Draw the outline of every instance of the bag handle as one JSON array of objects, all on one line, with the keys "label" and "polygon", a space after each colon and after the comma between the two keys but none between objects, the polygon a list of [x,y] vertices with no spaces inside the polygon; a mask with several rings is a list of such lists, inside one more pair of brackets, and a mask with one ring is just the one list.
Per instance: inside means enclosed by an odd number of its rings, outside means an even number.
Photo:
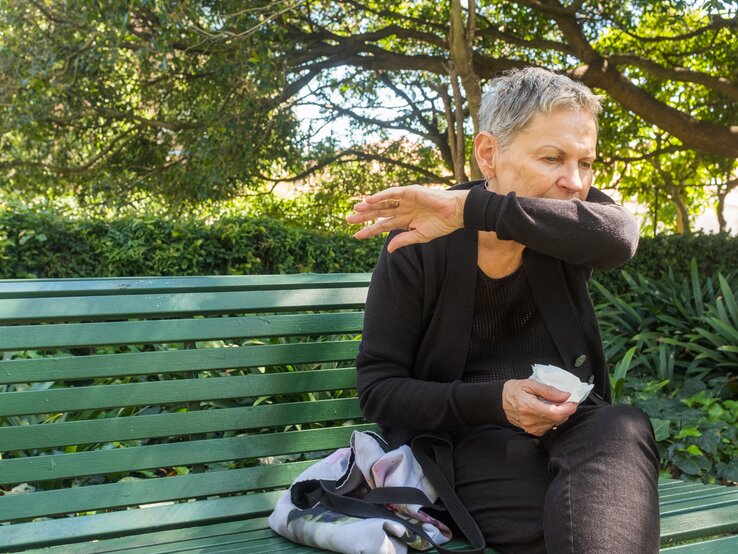
[{"label": "bag handle", "polygon": [[[410,444],[413,454],[420,465],[424,473],[435,489],[449,514],[472,547],[471,549],[455,551],[468,554],[483,554],[486,543],[480,529],[463,504],[455,491],[452,452],[452,442],[448,434],[438,433],[428,433],[415,436]],[[433,457],[429,454],[429,450],[433,452]]]}]

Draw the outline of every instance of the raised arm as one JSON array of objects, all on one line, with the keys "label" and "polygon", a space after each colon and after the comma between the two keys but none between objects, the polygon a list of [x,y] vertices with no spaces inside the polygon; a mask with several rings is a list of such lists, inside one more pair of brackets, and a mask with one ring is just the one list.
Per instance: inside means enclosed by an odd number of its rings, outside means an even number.
[{"label": "raised arm", "polygon": [[430,241],[462,227],[495,232],[504,240],[514,240],[534,250],[563,260],[569,263],[604,269],[616,267],[633,257],[638,241],[637,223],[631,214],[599,190],[591,188],[585,201],[519,197],[512,193],[504,196],[488,191],[478,184],[469,189],[440,191],[417,186],[389,188],[369,197],[354,207],[356,213],[347,218],[350,223],[363,223],[382,218],[358,231],[355,236],[362,239],[395,229],[406,229],[394,237],[387,247],[390,252],[406,245]]}]

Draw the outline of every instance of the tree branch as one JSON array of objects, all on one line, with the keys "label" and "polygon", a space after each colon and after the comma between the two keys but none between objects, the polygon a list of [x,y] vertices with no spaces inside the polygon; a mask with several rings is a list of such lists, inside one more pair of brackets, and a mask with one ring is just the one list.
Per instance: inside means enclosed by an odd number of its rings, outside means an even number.
[{"label": "tree branch", "polygon": [[680,67],[669,68],[662,66],[651,60],[632,54],[616,54],[606,57],[607,61],[617,66],[626,65],[637,67],[649,73],[655,77],[683,82],[689,82],[703,85],[725,96],[734,100],[738,100],[738,87],[725,77],[717,77]]}]

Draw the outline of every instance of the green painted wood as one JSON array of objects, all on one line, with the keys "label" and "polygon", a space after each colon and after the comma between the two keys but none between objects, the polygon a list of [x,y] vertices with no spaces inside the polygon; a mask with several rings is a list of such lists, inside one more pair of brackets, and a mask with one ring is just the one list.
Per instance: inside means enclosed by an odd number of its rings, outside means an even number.
[{"label": "green painted wood", "polygon": [[[261,434],[134,447],[48,455],[0,460],[0,485],[109,474],[164,467],[183,466],[216,462],[284,455],[337,449],[348,445],[352,431],[379,430],[375,424],[362,424],[320,429]],[[244,490],[250,490],[250,483],[243,483]]]},{"label": "green painted wood", "polygon": [[84,323],[50,325],[25,325],[5,327],[0,339],[0,350],[6,351],[128,344],[150,344],[171,342],[282,337],[305,335],[324,335],[362,332],[363,312],[340,312],[285,315],[233,317],[220,317],[193,319]]},{"label": "green painted wood", "polygon": [[738,533],[738,504],[733,504],[710,509],[687,512],[661,518],[661,531],[662,545],[704,537],[712,536],[725,533]]},{"label": "green painted wood", "polygon": [[4,416],[62,412],[130,406],[159,405],[192,401],[200,401],[335,390],[356,388],[356,372],[354,368],[292,372],[273,374],[168,380],[115,385],[109,384],[96,386],[52,389],[38,391],[4,392],[0,406],[0,417]]},{"label": "green painted wood", "polygon": [[260,291],[153,294],[122,296],[88,296],[21,299],[0,299],[0,323],[7,324],[28,322],[120,319],[153,317],[177,317],[188,315],[232,314],[262,312],[274,313],[283,311],[349,309],[364,307],[367,290],[366,286],[329,289],[305,289]]},{"label": "green painted wood", "polygon": [[[189,552],[204,552],[208,549],[215,548],[225,552],[235,547],[241,552],[249,552],[258,547],[260,553],[274,552],[289,546],[283,546],[290,543],[281,538],[276,538],[271,530],[258,530],[239,533],[194,539],[166,545],[153,545],[135,549],[136,554],[175,554]],[[260,545],[266,545],[266,550]]]},{"label": "green painted wood", "polygon": [[677,498],[681,495],[687,494],[692,491],[696,491],[705,490],[705,487],[710,487],[701,483],[693,482],[686,482],[681,485],[676,487],[672,487],[667,490],[660,491],[661,493],[661,497],[665,499],[672,498],[672,497]]},{"label": "green painted wood", "polygon": [[137,353],[112,354],[89,356],[70,356],[36,359],[25,359],[0,361],[0,384],[40,382],[158,374],[179,373],[191,371],[231,369],[279,365],[355,360],[360,340],[346,341],[306,342],[287,344],[184,350],[154,351]]},{"label": "green painted wood", "polygon": [[685,501],[697,499],[706,500],[722,496],[738,496],[738,488],[715,485],[716,486],[708,486],[703,489],[692,490],[675,496],[664,496],[661,500],[661,506],[667,506]]},{"label": "green painted wood", "polygon": [[372,273],[339,273],[325,274],[303,273],[298,274],[227,276],[144,277],[45,279],[32,279],[0,280],[0,298],[29,298],[63,296],[139,294],[150,294],[174,292],[211,292],[245,290],[305,289],[312,288],[368,286]]},{"label": "green painted wood", "polygon": [[114,483],[35,492],[17,495],[0,496],[0,521],[18,520],[70,513],[76,513],[131,506],[243,492],[245,483],[249,483],[249,489],[260,489],[285,488],[302,472],[316,461],[303,461],[284,464],[268,465],[177,476],[145,479]]},{"label": "green painted wood", "polygon": [[[242,520],[174,529],[166,531],[162,531],[132,535],[121,538],[107,539],[75,545],[75,554],[99,554],[111,552],[145,554],[150,548],[155,552],[177,551],[177,545],[201,539],[217,540],[217,538],[250,533],[272,533],[268,526],[267,518],[259,517]],[[34,549],[25,551],[28,553],[68,554],[68,546],[64,545],[40,550]]]},{"label": "green painted wood", "polygon": [[671,504],[660,506],[660,512],[662,517],[675,515],[703,510],[707,510],[724,506],[734,505],[736,509],[736,513],[738,516],[738,495],[734,494],[726,494],[721,496],[706,498],[695,498]]},{"label": "green painted wood", "polygon": [[735,554],[738,550],[738,535],[734,535],[725,537],[678,546],[668,548],[660,550],[665,554]]},{"label": "green painted wood", "polygon": [[291,424],[361,418],[361,413],[354,398],[340,399],[238,408],[219,409],[95,420],[0,428],[0,447],[4,451],[22,450],[70,445],[78,445],[221,431],[276,427]]},{"label": "green painted wood", "polygon": [[152,532],[242,519],[270,513],[282,493],[281,490],[267,493],[179,503],[172,505],[83,516],[17,524],[10,526],[0,526],[0,544],[10,552],[33,548],[63,544],[72,544],[109,537],[117,537],[131,535],[140,532]]}]

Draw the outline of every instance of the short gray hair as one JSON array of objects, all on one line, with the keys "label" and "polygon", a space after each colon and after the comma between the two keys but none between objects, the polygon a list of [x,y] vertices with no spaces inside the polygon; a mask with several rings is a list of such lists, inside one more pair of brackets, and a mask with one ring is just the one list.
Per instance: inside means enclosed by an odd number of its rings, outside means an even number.
[{"label": "short gray hair", "polygon": [[515,136],[527,126],[537,112],[549,114],[558,109],[567,109],[584,110],[592,114],[597,123],[597,114],[602,110],[600,96],[596,95],[586,86],[563,75],[557,74],[542,68],[530,67],[518,70],[511,70],[492,80],[490,87],[483,95],[479,112],[479,121],[480,131],[490,132],[498,141],[501,148],[508,146]]}]

